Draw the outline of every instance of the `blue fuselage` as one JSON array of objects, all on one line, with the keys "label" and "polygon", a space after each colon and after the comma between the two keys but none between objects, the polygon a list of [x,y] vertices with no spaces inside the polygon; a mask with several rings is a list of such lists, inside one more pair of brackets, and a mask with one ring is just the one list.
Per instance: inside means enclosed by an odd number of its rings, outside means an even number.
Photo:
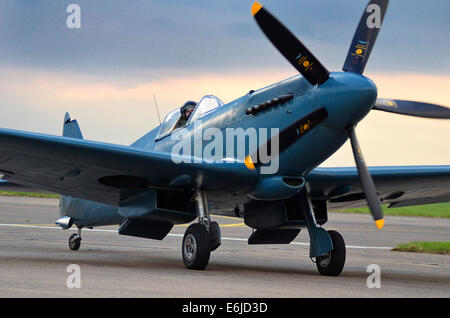
[{"label": "blue fuselage", "polygon": [[[302,177],[319,165],[333,154],[344,144],[348,137],[347,127],[354,126],[368,114],[376,100],[377,94],[377,88],[371,80],[361,75],[353,73],[338,72],[332,73],[324,84],[313,86],[302,77],[298,75],[256,91],[252,91],[245,95],[201,117],[202,129],[214,128],[226,136],[226,130],[232,128],[245,130],[252,127],[257,131],[261,128],[268,129],[277,128],[281,131],[312,112],[320,108],[324,108],[328,115],[321,123],[307,134],[280,153],[279,158],[279,166],[276,175],[290,177]],[[222,187],[220,180],[208,196],[210,204],[216,209],[227,209],[249,200],[247,195],[254,185],[263,178],[273,177],[273,175],[258,174],[255,178],[233,182],[224,182]],[[76,208],[62,208],[61,214],[80,219],[79,213],[83,213],[83,226],[90,226],[107,224],[120,223],[121,216],[117,212],[117,207],[107,206],[101,208],[92,206],[93,202],[80,200]],[[170,153],[178,140],[168,135],[156,141],[159,126],[134,143],[130,147],[161,152]],[[245,111],[253,106],[286,94],[292,94],[293,98],[286,102],[276,106],[268,108],[255,114],[249,114]],[[195,122],[185,126],[183,138],[190,138],[196,142],[197,137],[205,148],[210,141],[202,139],[202,135],[195,131],[198,127]],[[92,210],[93,207],[97,210],[97,217],[89,216],[79,210]],[[255,151],[249,146],[246,150],[246,155]],[[223,149],[223,154],[230,153],[230,149]],[[238,154],[237,149],[233,149],[231,153]]]}]

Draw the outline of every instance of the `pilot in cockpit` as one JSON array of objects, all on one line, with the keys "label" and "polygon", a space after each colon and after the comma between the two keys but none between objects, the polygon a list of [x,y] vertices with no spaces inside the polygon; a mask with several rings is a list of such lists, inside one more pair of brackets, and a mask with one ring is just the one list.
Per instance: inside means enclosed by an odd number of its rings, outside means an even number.
[{"label": "pilot in cockpit", "polygon": [[179,128],[185,126],[197,103],[192,101],[188,101],[180,108],[181,116],[175,127],[175,128]]}]

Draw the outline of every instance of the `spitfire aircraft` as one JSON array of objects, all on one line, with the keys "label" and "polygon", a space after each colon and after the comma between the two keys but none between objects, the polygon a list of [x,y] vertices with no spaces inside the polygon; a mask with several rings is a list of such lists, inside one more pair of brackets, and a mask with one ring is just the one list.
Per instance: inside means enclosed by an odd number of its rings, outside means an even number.
[{"label": "spitfire aircraft", "polygon": [[[328,221],[328,209],[368,205],[377,228],[385,224],[380,204],[397,207],[450,201],[450,166],[366,167],[354,128],[372,109],[405,115],[433,118],[450,118],[450,108],[420,102],[377,98],[377,87],[363,72],[368,61],[388,6],[388,0],[370,0],[357,27],[341,72],[331,72],[284,26],[257,1],[250,10],[261,30],[278,50],[300,74],[258,90],[251,90],[245,95],[225,105],[215,96],[207,95],[198,102],[185,124],[179,125],[181,115],[180,108],[170,112],[160,125],[129,146],[125,146],[84,140],[77,121],[65,114],[62,137],[0,128],[0,170],[2,187],[30,187],[60,194],[60,217],[55,223],[65,229],[75,225],[79,230],[69,238],[69,246],[73,251],[80,248],[82,228],[119,225],[118,234],[161,240],[169,233],[174,225],[191,223],[185,232],[182,244],[182,259],[188,269],[206,269],[211,253],[221,245],[220,227],[210,219],[210,213],[242,217],[252,231],[248,244],[288,244],[296,238],[302,228],[307,228],[310,240],[310,255],[322,275],[337,276],[342,272],[346,257],[345,241],[338,232],[325,230],[322,226]],[[357,168],[323,168],[317,167],[337,151],[349,138]],[[202,159],[202,150],[211,145],[212,136],[226,135],[230,131],[244,132],[244,151],[239,151],[238,133],[220,149],[215,147],[213,160]],[[198,130],[214,132],[207,139]],[[256,134],[257,142],[249,140]]]}]

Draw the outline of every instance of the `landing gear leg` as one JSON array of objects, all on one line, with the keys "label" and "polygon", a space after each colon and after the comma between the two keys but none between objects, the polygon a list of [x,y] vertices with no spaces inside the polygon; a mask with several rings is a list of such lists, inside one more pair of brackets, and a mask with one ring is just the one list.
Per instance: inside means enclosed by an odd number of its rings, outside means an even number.
[{"label": "landing gear leg", "polygon": [[198,223],[192,224],[188,227],[183,238],[182,249],[183,262],[184,262],[186,268],[190,269],[201,270],[205,269],[208,264],[210,256],[210,252],[218,248],[221,243],[221,238],[220,229],[217,222],[211,222],[207,206],[206,192],[199,190],[196,193],[195,199],[197,208],[198,219]]},{"label": "landing gear leg", "polygon": [[310,237],[310,257],[315,259],[317,268],[320,274],[326,276],[339,276],[343,269],[345,263],[346,253],[345,243],[341,235],[335,231],[327,231],[317,225],[314,215],[312,205],[307,195],[307,189],[303,189],[301,192],[303,193],[302,197],[304,215]]},{"label": "landing gear leg", "polygon": [[81,228],[78,228],[78,233],[76,234],[72,234],[69,239],[69,248],[72,250],[77,250],[80,248],[81,242]]}]

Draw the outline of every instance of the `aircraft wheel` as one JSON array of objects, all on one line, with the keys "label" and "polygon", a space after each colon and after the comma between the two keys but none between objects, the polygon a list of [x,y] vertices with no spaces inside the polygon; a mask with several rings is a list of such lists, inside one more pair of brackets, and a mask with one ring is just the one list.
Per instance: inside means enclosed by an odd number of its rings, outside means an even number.
[{"label": "aircraft wheel", "polygon": [[213,251],[217,249],[221,244],[221,233],[220,228],[217,222],[211,222],[209,229],[210,243],[210,251]]},{"label": "aircraft wheel", "polygon": [[187,229],[184,235],[182,246],[182,251],[183,261],[186,268],[191,269],[197,270],[201,270],[205,269],[208,264],[210,256],[210,237],[207,229],[205,225],[199,223],[195,223],[190,225]]},{"label": "aircraft wheel", "polygon": [[69,248],[72,250],[78,250],[80,248],[81,242],[81,237],[77,234],[72,234],[69,239]]},{"label": "aircraft wheel", "polygon": [[322,256],[316,258],[316,265],[318,270],[321,275],[328,276],[339,276],[343,269],[345,263],[346,255],[346,249],[344,240],[342,236],[338,232],[334,231],[328,231],[332,241],[333,246],[333,250],[326,254]]}]

